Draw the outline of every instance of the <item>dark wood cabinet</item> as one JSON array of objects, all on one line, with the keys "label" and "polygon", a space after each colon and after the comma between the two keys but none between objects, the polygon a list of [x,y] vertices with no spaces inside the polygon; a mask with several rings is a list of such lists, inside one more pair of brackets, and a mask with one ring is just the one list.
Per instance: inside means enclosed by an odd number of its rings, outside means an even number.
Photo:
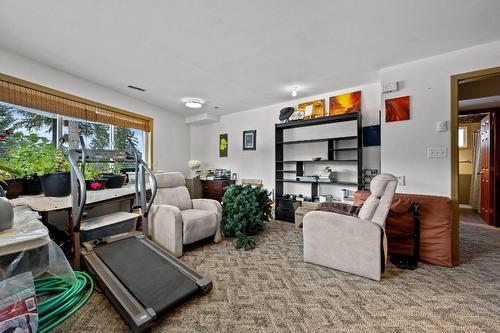
[{"label": "dark wood cabinet", "polygon": [[202,186],[203,198],[212,199],[221,202],[226,188],[233,184],[235,184],[235,180],[202,180]]}]

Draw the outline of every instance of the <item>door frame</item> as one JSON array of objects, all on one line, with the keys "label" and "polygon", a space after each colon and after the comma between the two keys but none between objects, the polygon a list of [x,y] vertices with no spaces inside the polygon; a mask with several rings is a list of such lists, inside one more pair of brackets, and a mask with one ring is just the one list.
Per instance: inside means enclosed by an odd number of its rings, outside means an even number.
[{"label": "door frame", "polygon": [[451,193],[452,215],[452,259],[455,265],[457,264],[459,259],[459,234],[460,230],[459,221],[459,214],[458,195],[459,191],[458,186],[459,169],[458,162],[459,151],[458,144],[458,125],[459,107],[458,92],[459,82],[466,80],[474,81],[489,76],[500,75],[500,66],[492,68],[453,75],[451,77],[451,105],[450,128],[450,140],[451,146],[450,150],[451,170]]}]

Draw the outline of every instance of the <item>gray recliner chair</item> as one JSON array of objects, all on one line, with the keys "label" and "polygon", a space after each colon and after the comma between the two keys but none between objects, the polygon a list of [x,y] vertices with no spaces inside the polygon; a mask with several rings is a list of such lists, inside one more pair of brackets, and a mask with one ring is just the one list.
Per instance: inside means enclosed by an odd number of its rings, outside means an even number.
[{"label": "gray recliner chair", "polygon": [[385,223],[398,182],[395,176],[388,174],[380,174],[375,177],[370,184],[371,194],[361,208],[357,216],[352,216],[322,211],[313,211],[306,214],[303,219],[304,261],[315,264],[351,273],[379,281],[385,268],[387,257],[387,247],[385,229]]},{"label": "gray recliner chair", "polygon": [[167,172],[155,174],[158,184],[158,192],[149,214],[149,232],[152,240],[157,244],[178,257],[183,256],[183,245],[191,244],[199,240],[213,236],[216,243],[221,241],[220,223],[222,216],[222,209],[219,201],[208,199],[195,199],[191,200],[183,174],[176,172]]}]

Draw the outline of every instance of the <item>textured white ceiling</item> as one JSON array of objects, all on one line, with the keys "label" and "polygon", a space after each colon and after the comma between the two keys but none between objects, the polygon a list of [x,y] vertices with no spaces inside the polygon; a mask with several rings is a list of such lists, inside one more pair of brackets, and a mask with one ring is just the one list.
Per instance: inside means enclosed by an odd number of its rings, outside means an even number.
[{"label": "textured white ceiling", "polygon": [[[291,88],[297,84],[301,89],[298,97],[326,92],[376,80],[377,70],[383,67],[500,39],[500,1],[496,0],[364,0],[309,1],[299,0],[190,0],[167,1],[157,0],[98,0],[72,1],[0,0],[0,47],[172,111],[188,116],[207,111],[216,114],[228,113],[289,100]],[[199,97],[207,101],[206,107],[194,111],[186,109],[180,100],[185,97]],[[128,89],[129,84],[148,89],[144,94]]]}]

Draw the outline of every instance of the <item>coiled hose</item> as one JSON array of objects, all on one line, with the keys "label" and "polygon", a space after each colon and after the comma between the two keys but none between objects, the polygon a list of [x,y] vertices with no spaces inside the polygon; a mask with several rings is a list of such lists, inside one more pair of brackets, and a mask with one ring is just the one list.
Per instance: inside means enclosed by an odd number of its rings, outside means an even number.
[{"label": "coiled hose", "polygon": [[[38,307],[39,323],[38,332],[43,333],[47,332],[60,324],[82,307],[89,299],[94,289],[94,283],[91,277],[86,272],[75,271],[76,280],[72,285],[60,278],[55,276],[38,278],[34,280],[36,294],[37,298],[41,298],[50,297],[38,303]],[[86,288],[87,284],[90,287]]]}]

